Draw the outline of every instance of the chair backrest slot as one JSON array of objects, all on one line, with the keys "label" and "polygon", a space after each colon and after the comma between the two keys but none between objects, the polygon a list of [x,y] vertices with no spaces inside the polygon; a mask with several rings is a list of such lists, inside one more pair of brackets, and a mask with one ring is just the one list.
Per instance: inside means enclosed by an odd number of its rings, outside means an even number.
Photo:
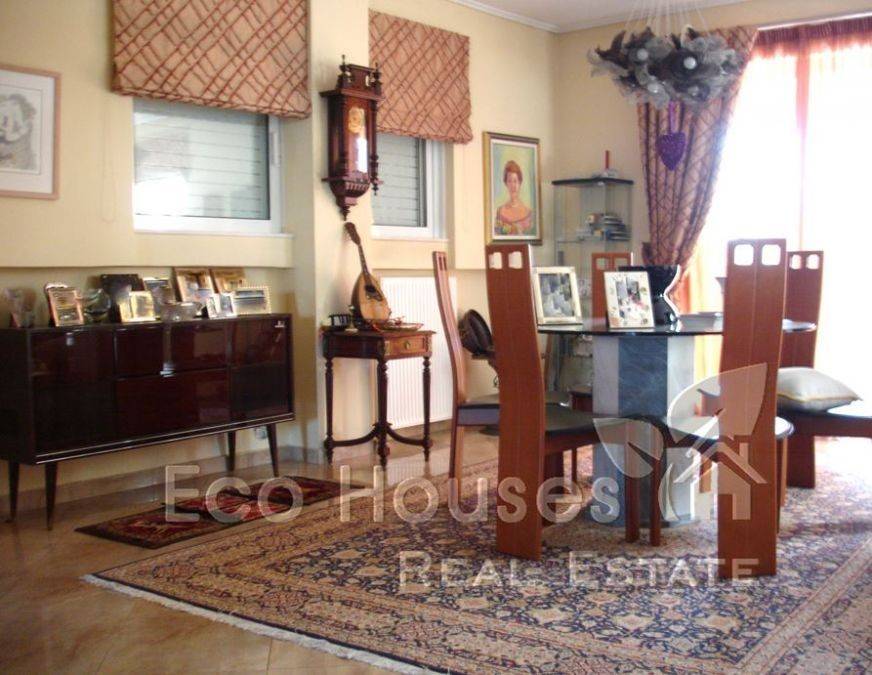
[{"label": "chair backrest slot", "polygon": [[467,401],[467,375],[457,318],[450,293],[450,286],[446,254],[442,252],[433,252],[432,256],[439,309],[448,349],[453,381],[453,398],[455,407]]}]

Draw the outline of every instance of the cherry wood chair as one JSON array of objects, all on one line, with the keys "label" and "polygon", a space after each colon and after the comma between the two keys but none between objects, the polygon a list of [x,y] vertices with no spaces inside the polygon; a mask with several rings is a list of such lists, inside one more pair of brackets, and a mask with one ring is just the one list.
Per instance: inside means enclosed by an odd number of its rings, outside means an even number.
[{"label": "cherry wood chair", "polygon": [[[470,426],[497,426],[499,419],[499,395],[495,394],[471,399],[467,396],[467,373],[462,343],[450,291],[447,258],[445,252],[433,252],[432,256],[440,315],[447,342],[453,382],[453,406],[451,426],[449,469],[449,478],[460,477],[462,473],[464,428]],[[548,405],[563,405],[564,395],[557,392],[546,392],[546,401]],[[573,455],[573,469],[576,476],[577,458]],[[493,357],[487,360],[493,365]]]},{"label": "cherry wood chair", "polygon": [[[717,503],[719,575],[723,578],[738,577],[742,568],[752,576],[771,575],[777,571],[776,550],[780,501],[783,495],[783,454],[792,425],[776,417],[777,375],[781,354],[786,282],[786,242],[782,239],[733,241],[729,243],[724,308],[724,323],[719,404],[715,404],[719,429],[711,433],[703,431],[703,424],[676,425],[674,419],[664,439],[664,446],[693,447],[709,455],[720,467]],[[756,368],[762,379],[759,411],[745,409],[744,402],[750,398],[748,377],[727,377],[730,371],[751,373]],[[660,506],[652,509],[652,543],[659,543]],[[659,492],[659,458],[653,458],[654,495]],[[665,431],[670,421],[661,420]]]},{"label": "cherry wood chair", "polygon": [[595,443],[597,436],[592,415],[561,406],[547,406],[531,282],[531,253],[528,245],[512,244],[487,245],[487,294],[496,352],[496,363],[500,384],[499,447],[498,480],[520,479],[522,487],[511,488],[513,500],[507,501],[502,490],[498,493],[498,509],[517,515],[517,501],[523,501],[525,509],[520,518],[497,518],[497,549],[504,553],[528,559],[540,559],[543,519],[537,506],[537,493],[544,479],[563,475],[563,452]]},{"label": "cherry wood chair", "polygon": [[[820,412],[806,412],[782,409],[779,414],[790,421],[795,427],[795,432],[791,439],[787,463],[786,482],[791,487],[815,488],[815,436],[826,436],[872,438],[872,405],[861,400],[851,404]],[[824,253],[820,251],[790,251],[788,255],[786,305],[786,314],[789,318],[818,324],[822,294]],[[781,361],[781,367],[814,367],[817,331],[785,335]]]}]

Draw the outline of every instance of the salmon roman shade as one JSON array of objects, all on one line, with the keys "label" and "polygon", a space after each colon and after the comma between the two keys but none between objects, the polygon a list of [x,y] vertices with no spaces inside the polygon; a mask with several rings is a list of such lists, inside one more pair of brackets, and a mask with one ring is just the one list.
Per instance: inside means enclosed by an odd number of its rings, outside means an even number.
[{"label": "salmon roman shade", "polygon": [[114,90],[123,94],[191,103],[206,106],[237,109],[288,117],[306,117],[309,113],[307,34],[307,0],[113,0],[114,42]]},{"label": "salmon roman shade", "polygon": [[378,119],[378,131],[433,140],[466,143],[473,139],[470,123],[471,106],[469,82],[469,37],[386,14],[370,11],[370,64],[380,67],[384,100],[379,104]]}]

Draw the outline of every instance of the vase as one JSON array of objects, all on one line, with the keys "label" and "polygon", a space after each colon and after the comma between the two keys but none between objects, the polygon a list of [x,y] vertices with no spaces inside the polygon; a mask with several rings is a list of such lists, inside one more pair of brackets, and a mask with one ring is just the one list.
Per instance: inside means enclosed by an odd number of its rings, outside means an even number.
[{"label": "vase", "polygon": [[677,322],[680,315],[677,308],[668,295],[673,288],[679,277],[680,265],[648,265],[646,266],[621,266],[620,271],[643,271],[648,272],[653,312],[655,325],[671,325]]}]

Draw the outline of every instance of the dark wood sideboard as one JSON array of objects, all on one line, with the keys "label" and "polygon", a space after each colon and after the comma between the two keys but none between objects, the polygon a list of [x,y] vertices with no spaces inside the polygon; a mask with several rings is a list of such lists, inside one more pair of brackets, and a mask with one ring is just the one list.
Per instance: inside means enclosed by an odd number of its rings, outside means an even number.
[{"label": "dark wood sideboard", "polygon": [[283,313],[223,319],[187,321],[171,323],[113,324],[58,328],[0,329],[0,458],[9,461],[10,513],[15,518],[20,464],[45,465],[47,523],[52,525],[58,461],[221,433],[228,433],[228,471],[234,468],[236,430],[266,425],[274,473],[279,474],[275,423],[294,419],[291,316]]}]

